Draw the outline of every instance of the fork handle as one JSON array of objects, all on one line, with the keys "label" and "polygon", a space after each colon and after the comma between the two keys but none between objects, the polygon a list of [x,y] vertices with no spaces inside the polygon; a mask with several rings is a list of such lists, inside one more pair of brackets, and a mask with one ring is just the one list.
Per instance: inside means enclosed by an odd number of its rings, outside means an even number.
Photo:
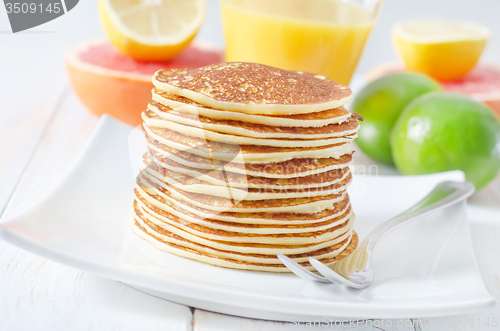
[{"label": "fork handle", "polygon": [[463,182],[447,181],[438,184],[430,193],[419,202],[404,212],[383,223],[370,232],[364,241],[360,245],[360,249],[364,248],[371,255],[380,240],[390,232],[405,224],[425,216],[431,213],[436,212],[461,201],[467,198],[473,194],[475,190],[474,185],[470,182]]}]

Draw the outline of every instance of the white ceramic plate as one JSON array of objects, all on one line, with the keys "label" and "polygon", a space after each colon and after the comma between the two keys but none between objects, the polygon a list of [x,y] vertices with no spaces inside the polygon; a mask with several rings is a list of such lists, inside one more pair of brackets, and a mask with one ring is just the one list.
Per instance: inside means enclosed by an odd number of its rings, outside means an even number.
[{"label": "white ceramic plate", "polygon": [[[306,281],[291,274],[275,274],[224,269],[178,257],[157,250],[150,244],[131,233],[131,208],[134,180],[128,143],[131,128],[108,117],[103,117],[76,165],[66,178],[49,194],[26,213],[6,220],[0,226],[0,238],[31,252],[66,265],[130,284],[146,292],[180,303],[208,310],[241,316],[275,320],[297,321],[319,320],[323,318],[393,318],[426,317],[467,313],[493,305],[494,300],[485,289],[476,265],[464,212],[466,204],[459,204],[439,215],[410,224],[389,235],[377,250],[374,258],[375,280],[370,287],[360,291],[348,289],[340,286]],[[464,180],[460,171],[440,174],[414,177],[388,176],[356,176],[350,192],[354,209],[357,215],[355,229],[362,239],[371,228],[411,206],[432,189],[435,184],[443,180]],[[131,135],[132,140],[141,138]]]}]

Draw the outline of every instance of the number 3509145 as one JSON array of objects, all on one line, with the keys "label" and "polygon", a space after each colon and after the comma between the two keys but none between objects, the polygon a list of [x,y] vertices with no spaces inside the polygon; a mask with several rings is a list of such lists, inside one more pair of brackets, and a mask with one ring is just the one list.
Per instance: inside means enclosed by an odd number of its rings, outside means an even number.
[{"label": "number 3509145", "polygon": [[5,3],[6,9],[8,14],[13,13],[36,13],[36,12],[40,13],[45,12],[59,14],[62,9],[60,3],[50,3],[46,5],[42,4],[30,3],[23,2],[23,3]]}]

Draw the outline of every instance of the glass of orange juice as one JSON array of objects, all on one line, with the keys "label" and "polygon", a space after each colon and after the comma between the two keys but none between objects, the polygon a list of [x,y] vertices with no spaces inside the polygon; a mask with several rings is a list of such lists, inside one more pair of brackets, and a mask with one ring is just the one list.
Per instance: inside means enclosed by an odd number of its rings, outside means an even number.
[{"label": "glass of orange juice", "polygon": [[380,10],[383,0],[220,0],[221,11],[226,44],[226,61],[257,62],[289,70],[304,71],[321,74],[344,85],[348,85],[368,36]]}]

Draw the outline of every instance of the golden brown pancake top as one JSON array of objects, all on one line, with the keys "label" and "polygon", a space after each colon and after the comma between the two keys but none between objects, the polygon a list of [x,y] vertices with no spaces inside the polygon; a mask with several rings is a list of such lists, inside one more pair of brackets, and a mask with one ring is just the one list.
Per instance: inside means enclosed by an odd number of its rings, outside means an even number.
[{"label": "golden brown pancake top", "polygon": [[178,88],[200,93],[217,101],[243,104],[302,105],[309,105],[326,103],[347,98],[352,94],[351,90],[345,86],[322,76],[304,72],[304,73],[285,70],[261,64],[236,62],[214,64],[199,68],[173,69],[163,69],[156,72],[153,80]]}]

